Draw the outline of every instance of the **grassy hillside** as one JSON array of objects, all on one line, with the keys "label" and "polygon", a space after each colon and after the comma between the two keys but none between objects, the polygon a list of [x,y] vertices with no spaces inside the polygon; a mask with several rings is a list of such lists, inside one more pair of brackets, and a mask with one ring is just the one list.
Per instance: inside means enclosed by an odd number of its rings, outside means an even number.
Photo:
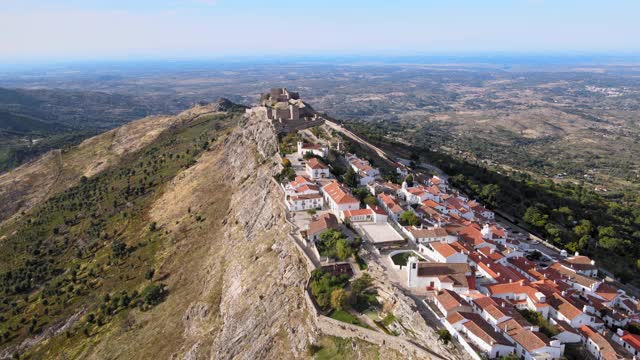
[{"label": "grassy hillside", "polygon": [[[126,323],[127,313],[133,310],[144,312],[162,302],[168,294],[164,282],[169,275],[155,268],[170,242],[167,233],[149,219],[148,212],[152,202],[160,196],[166,183],[170,181],[181,171],[193,165],[198,157],[222,138],[236,116],[232,113],[196,117],[192,120],[163,132],[156,141],[133,153],[126,154],[118,164],[90,177],[82,177],[77,185],[52,197],[19,219],[4,225],[0,231],[0,352],[20,353],[30,348],[36,358],[60,353],[60,348],[68,349],[70,355],[77,356],[117,319]],[[200,214],[192,213],[193,222],[203,221]],[[32,349],[31,344],[41,344]]]}]

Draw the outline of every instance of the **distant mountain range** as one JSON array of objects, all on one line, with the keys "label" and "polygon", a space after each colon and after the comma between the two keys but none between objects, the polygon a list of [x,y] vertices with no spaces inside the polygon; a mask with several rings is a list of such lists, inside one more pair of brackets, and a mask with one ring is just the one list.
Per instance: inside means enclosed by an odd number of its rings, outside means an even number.
[{"label": "distant mountain range", "polygon": [[76,143],[87,137],[123,124],[131,120],[155,113],[152,108],[145,105],[143,100],[130,96],[101,92],[58,90],[32,90],[0,88],[0,171],[5,171],[49,150]]}]

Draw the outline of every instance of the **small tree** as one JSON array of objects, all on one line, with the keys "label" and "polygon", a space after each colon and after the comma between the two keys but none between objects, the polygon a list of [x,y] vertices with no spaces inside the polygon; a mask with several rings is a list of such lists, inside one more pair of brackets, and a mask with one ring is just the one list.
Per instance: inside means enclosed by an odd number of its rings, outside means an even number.
[{"label": "small tree", "polygon": [[440,341],[444,343],[446,345],[451,341],[452,337],[448,330],[444,329],[442,329],[437,331],[439,340]]},{"label": "small tree", "polygon": [[342,310],[347,302],[348,296],[347,292],[343,289],[336,289],[332,291],[330,303],[331,303],[331,307],[336,310]]},{"label": "small tree", "polygon": [[403,225],[416,226],[420,224],[420,220],[416,214],[414,212],[410,211],[406,211],[402,213],[400,217],[400,221]]},{"label": "small tree", "polygon": [[357,175],[351,166],[349,166],[345,174],[343,179],[345,184],[350,187],[357,187],[358,184]]},{"label": "small tree", "polygon": [[372,208],[378,205],[377,200],[374,195],[368,194],[364,199],[364,203]]},{"label": "small tree", "polygon": [[284,158],[282,162],[283,167],[287,168],[292,166],[291,162],[288,158]]},{"label": "small tree", "polygon": [[341,260],[344,260],[350,257],[353,253],[351,248],[348,242],[344,239],[338,239],[336,243],[336,253],[337,257]]}]

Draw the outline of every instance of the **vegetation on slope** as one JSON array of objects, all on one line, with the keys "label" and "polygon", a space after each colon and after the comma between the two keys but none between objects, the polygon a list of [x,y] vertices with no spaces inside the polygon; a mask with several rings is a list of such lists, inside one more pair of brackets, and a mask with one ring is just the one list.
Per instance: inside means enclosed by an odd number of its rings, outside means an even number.
[{"label": "vegetation on slope", "polygon": [[164,274],[157,274],[154,266],[156,257],[166,241],[166,233],[153,222],[148,221],[147,212],[150,205],[162,191],[164,184],[182,170],[191,166],[229,124],[234,115],[221,114],[198,117],[180,127],[167,130],[154,142],[136,153],[130,154],[118,165],[89,178],[83,177],[79,184],[51,198],[15,222],[6,225],[0,229],[0,331],[0,348],[12,348],[27,338],[40,334],[50,328],[59,326],[73,315],[81,316],[80,320],[64,328],[66,341],[73,341],[77,337],[92,337],[114,318],[134,308],[144,311],[162,301],[168,295],[162,281]]}]

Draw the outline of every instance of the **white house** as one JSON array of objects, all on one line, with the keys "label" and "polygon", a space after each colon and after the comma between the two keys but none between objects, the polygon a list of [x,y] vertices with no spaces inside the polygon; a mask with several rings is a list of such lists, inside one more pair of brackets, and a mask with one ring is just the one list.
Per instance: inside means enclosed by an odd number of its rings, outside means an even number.
[{"label": "white house", "polygon": [[343,211],[350,210],[356,210],[360,208],[360,201],[354,197],[348,189],[335,180],[321,188],[324,199],[326,204],[338,218],[340,217]]},{"label": "white house", "polygon": [[324,232],[330,229],[336,230],[340,229],[337,218],[333,214],[329,213],[324,214],[320,215],[314,220],[310,222],[306,231],[306,236],[307,240],[313,242],[319,239],[320,235]]},{"label": "white house", "polygon": [[462,298],[459,294],[450,290],[445,289],[439,292],[433,299],[436,306],[445,317],[453,313],[460,311],[464,311],[468,312],[472,311],[472,309],[468,302]]},{"label": "white house", "polygon": [[432,242],[418,245],[419,252],[429,257],[437,262],[442,263],[466,263],[468,258],[466,254],[460,252],[455,248],[449,244],[445,242]]},{"label": "white house", "polygon": [[417,257],[412,256],[408,260],[407,264],[408,280],[409,287],[414,288],[423,288],[429,290],[451,290],[460,294],[468,293],[469,289],[468,277],[472,277],[472,271],[468,264],[464,263],[439,263],[419,262]]},{"label": "white house", "polygon": [[545,360],[560,359],[564,352],[564,346],[558,339],[550,340],[544,335],[538,332],[534,332],[524,328],[512,331],[507,334],[507,337],[512,339],[515,343],[516,351],[515,350],[516,355],[525,360]]},{"label": "white house", "polygon": [[550,307],[544,294],[536,289],[519,281],[520,282],[508,283],[502,283],[490,285],[487,286],[487,290],[490,296],[510,301],[520,310],[525,309],[541,313],[544,318],[548,318],[549,311]]},{"label": "white house", "polygon": [[634,334],[622,329],[617,329],[617,331],[612,338],[616,343],[620,345],[632,355],[634,360],[640,359],[640,335]]},{"label": "white house", "polygon": [[418,204],[430,198],[430,194],[425,186],[420,185],[413,187],[408,187],[407,183],[403,181],[400,191],[400,195],[404,198],[407,203],[412,204]]},{"label": "white house", "polygon": [[352,223],[359,222],[363,222],[378,223],[383,224],[387,222],[388,216],[383,209],[378,207],[372,208],[368,204],[366,209],[347,210],[342,212],[341,221],[348,221]]},{"label": "white house", "polygon": [[418,244],[434,242],[439,242],[452,243],[457,241],[458,237],[450,233],[445,229],[441,227],[427,228],[418,228],[414,226],[407,226],[402,228],[403,232],[415,243]]},{"label": "white house", "polygon": [[560,261],[561,265],[568,270],[583,275],[593,277],[597,276],[598,272],[598,269],[595,264],[595,261],[586,256],[581,256],[577,253],[574,255],[576,256],[568,257]]},{"label": "white house", "polygon": [[297,143],[297,152],[300,157],[303,157],[305,154],[310,153],[315,156],[326,157],[328,153],[328,149],[326,146],[318,144],[310,144],[299,141]]},{"label": "white house", "polygon": [[352,154],[348,154],[346,157],[347,162],[350,164],[351,168],[355,171],[359,178],[359,184],[362,186],[366,185],[374,181],[380,174],[379,169],[372,167],[369,161],[361,159],[356,156]]},{"label": "white house", "polygon": [[577,329],[576,329],[566,322],[558,320],[551,320],[551,323],[556,326],[558,333],[552,337],[558,340],[563,344],[572,343],[581,343],[581,337]]},{"label": "white house", "polygon": [[560,294],[554,293],[548,298],[548,303],[551,305],[550,316],[555,319],[569,323],[572,327],[577,328],[583,325],[587,325],[591,326],[596,322],[595,317],[586,313],[566,299]]},{"label": "white house", "polygon": [[446,320],[458,333],[465,334],[468,339],[491,359],[500,358],[514,352],[515,348],[511,342],[503,335],[497,331],[480,316],[471,312],[457,312],[447,317]]},{"label": "white house", "polygon": [[304,211],[312,209],[321,209],[324,203],[323,198],[321,194],[310,194],[306,195],[298,195],[288,196],[286,200],[286,205],[289,211]]},{"label": "white house", "polygon": [[329,167],[316,158],[310,158],[306,163],[306,167],[305,165],[307,175],[312,179],[324,178],[328,178],[330,176],[330,172]]},{"label": "white house", "polygon": [[587,350],[597,359],[607,360],[632,359],[631,354],[626,351],[623,347],[599,333],[592,328],[586,325],[584,325],[579,328],[583,342]]},{"label": "white house", "polygon": [[394,221],[397,222],[399,218],[404,211],[404,210],[398,203],[395,197],[391,195],[388,195],[384,193],[380,193],[377,197],[379,202],[381,206]]}]

